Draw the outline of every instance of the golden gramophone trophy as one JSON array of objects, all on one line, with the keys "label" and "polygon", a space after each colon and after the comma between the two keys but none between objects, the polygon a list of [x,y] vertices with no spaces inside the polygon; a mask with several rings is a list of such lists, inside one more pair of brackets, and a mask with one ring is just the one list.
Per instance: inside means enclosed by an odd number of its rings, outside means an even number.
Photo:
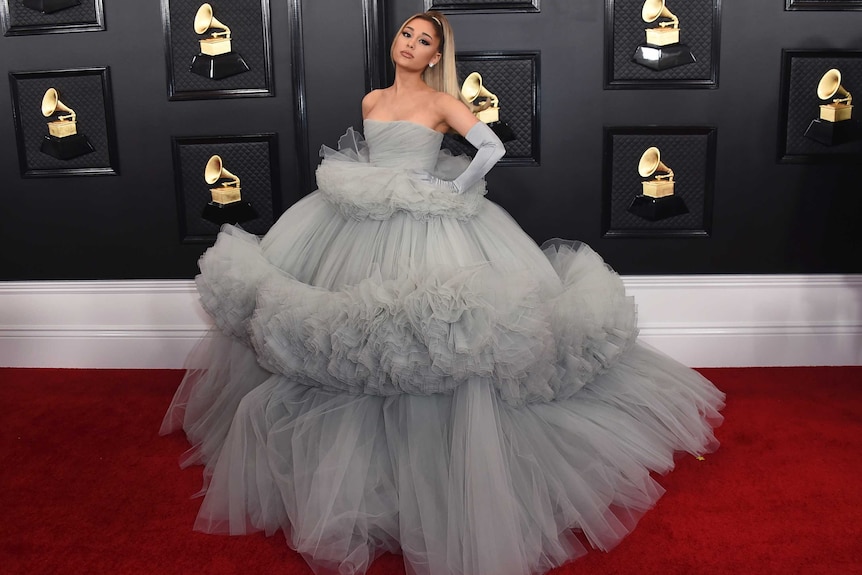
[{"label": "golden gramophone trophy", "polygon": [[23,5],[28,8],[38,11],[44,14],[48,14],[52,13],[81,4],[81,0],[23,0]]},{"label": "golden gramophone trophy", "polygon": [[249,67],[240,54],[232,51],[230,28],[215,18],[212,6],[208,3],[203,3],[197,11],[194,20],[194,29],[197,34],[204,34],[212,30],[209,37],[199,40],[200,53],[194,56],[190,68],[191,72],[210,79],[217,80],[248,71]]},{"label": "golden gramophone trophy", "polygon": [[[630,204],[628,211],[644,219],[651,221],[656,221],[682,214],[688,213],[688,209],[683,200],[674,194],[674,172],[663,163],[660,158],[660,150],[656,147],[650,147],[642,155],[638,163],[638,171],[641,177],[647,178],[653,175],[652,179],[643,181],[641,194],[637,195]],[[655,174],[660,171],[664,173]]]},{"label": "golden gramophone trophy", "polygon": [[662,21],[655,27],[645,29],[646,37],[646,42],[637,47],[633,59],[636,63],[655,70],[662,70],[696,62],[696,59],[687,45],[680,42],[679,19],[665,6],[665,0],[645,0],[642,9],[642,18],[644,22],[651,23],[656,21],[660,18],[669,18],[669,21]]},{"label": "golden gramophone trophy", "polygon": [[222,180],[220,184],[210,189],[211,201],[205,206],[202,214],[203,218],[219,225],[227,223],[237,223],[254,219],[259,216],[250,203],[242,201],[241,194],[240,178],[223,167],[222,158],[218,155],[212,155],[207,163],[204,172],[204,178],[207,183],[213,185]]},{"label": "golden gramophone trophy", "polygon": [[817,87],[817,95],[822,100],[833,100],[829,103],[819,106],[820,110],[819,117],[812,120],[805,132],[805,136],[824,145],[830,146],[849,142],[860,137],[860,123],[852,119],[852,97],[850,93],[842,84],[842,73],[834,68],[827,71],[821,78]]},{"label": "golden gramophone trophy", "polygon": [[41,112],[44,117],[55,117],[47,125],[49,133],[44,136],[40,146],[40,151],[61,160],[68,160],[94,151],[93,146],[85,135],[77,132],[77,114],[70,108],[60,101],[58,91],[53,87],[46,90],[41,103]]},{"label": "golden gramophone trophy", "polygon": [[500,121],[500,110],[498,97],[483,86],[482,76],[477,72],[471,72],[461,85],[461,94],[464,99],[471,104],[472,111],[478,119],[489,126],[503,142],[510,141],[516,139],[515,134],[507,124]]}]

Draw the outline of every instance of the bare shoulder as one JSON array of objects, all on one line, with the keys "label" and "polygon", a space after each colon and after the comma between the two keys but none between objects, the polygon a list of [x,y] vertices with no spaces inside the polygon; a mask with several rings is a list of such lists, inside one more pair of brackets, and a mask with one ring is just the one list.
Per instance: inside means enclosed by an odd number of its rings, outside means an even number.
[{"label": "bare shoulder", "polygon": [[437,111],[443,119],[444,123],[462,135],[465,135],[474,124],[479,121],[476,117],[462,101],[447,93],[441,92],[437,92],[435,96],[434,105]]},{"label": "bare shoulder", "polygon": [[457,106],[465,107],[462,102],[446,92],[438,91],[434,91],[432,94],[433,102],[434,106],[442,111],[448,110]]},{"label": "bare shoulder", "polygon": [[382,89],[375,89],[365,95],[362,100],[362,110],[363,118],[365,118],[369,112],[373,109],[380,99],[383,91]]}]

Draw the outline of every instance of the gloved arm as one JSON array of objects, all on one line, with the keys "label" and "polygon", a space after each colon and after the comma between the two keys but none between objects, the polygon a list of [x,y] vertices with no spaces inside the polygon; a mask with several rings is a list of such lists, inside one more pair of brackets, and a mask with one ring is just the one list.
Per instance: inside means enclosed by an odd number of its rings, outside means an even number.
[{"label": "gloved arm", "polygon": [[466,140],[477,148],[477,152],[465,171],[453,180],[442,180],[430,174],[421,174],[420,178],[434,185],[450,189],[454,194],[461,194],[483,178],[505,153],[505,148],[502,142],[492,130],[484,123],[480,121],[473,125],[465,136]]}]

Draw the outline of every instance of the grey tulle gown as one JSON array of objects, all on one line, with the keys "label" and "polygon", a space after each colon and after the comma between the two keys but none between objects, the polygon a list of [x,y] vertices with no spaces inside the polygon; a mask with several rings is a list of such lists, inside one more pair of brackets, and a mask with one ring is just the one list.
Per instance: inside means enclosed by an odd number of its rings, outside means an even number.
[{"label": "grey tulle gown", "polygon": [[261,240],[233,226],[224,226],[215,245],[202,256],[197,284],[202,303],[218,327],[191,355],[186,375],[164,419],[162,432],[183,428],[193,446],[183,463],[204,463],[205,496],[194,528],[204,531],[235,534],[281,530],[316,573],[363,573],[384,550],[402,554],[409,574],[519,575],[544,572],[586,552],[585,545],[607,550],[624,537],[664,491],[649,473],[670,471],[676,450],[699,455],[718,446],[711,429],[721,421],[722,393],[698,373],[637,342],[635,307],[618,276],[584,243],[554,241],[540,249],[503,209],[486,199],[484,181],[458,196],[417,181],[414,170],[428,170],[451,180],[470,160],[440,150],[442,134],[412,122],[364,122],[366,140],[350,129],[336,150],[325,148],[317,174],[319,189],[290,208]]}]

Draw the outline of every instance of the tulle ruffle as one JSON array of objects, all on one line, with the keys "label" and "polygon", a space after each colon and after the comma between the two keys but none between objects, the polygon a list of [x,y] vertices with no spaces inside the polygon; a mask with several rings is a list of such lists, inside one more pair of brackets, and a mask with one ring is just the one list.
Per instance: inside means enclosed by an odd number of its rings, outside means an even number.
[{"label": "tulle ruffle", "polygon": [[202,304],[225,332],[252,343],[264,368],[304,384],[331,390],[378,395],[447,393],[475,376],[492,381],[502,399],[514,405],[569,397],[607,367],[635,341],[637,334],[634,301],[626,296],[619,277],[609,272],[602,259],[584,244],[557,243],[546,247],[546,253],[560,276],[562,288],[556,296],[542,302],[539,283],[527,274],[500,273],[491,263],[411,269],[387,279],[375,273],[355,284],[336,291],[305,284],[269,264],[261,251],[256,237],[232,226],[225,226],[215,246],[203,256],[198,281]]},{"label": "tulle ruffle", "polygon": [[[302,553],[317,574],[361,574],[382,551],[403,553],[409,573],[420,575],[522,575],[545,572],[585,553],[588,546],[608,551],[633,529],[641,515],[653,506],[664,491],[649,472],[666,473],[674,467],[674,452],[682,449],[699,456],[717,447],[711,427],[720,423],[723,395],[699,374],[636,342],[620,359],[570,399],[516,407],[504,401],[486,378],[472,378],[449,394],[383,396],[332,392],[304,385],[282,375],[248,379],[254,384],[242,397],[231,391],[244,366],[243,354],[255,355],[237,339],[218,335],[202,345],[209,371],[187,380],[179,392],[186,409],[185,425],[222,448],[214,452],[209,445],[197,445],[188,459],[206,462],[207,493],[194,527],[205,532],[237,534],[283,530],[291,547]],[[174,412],[162,431],[175,429],[179,420]]]},{"label": "tulle ruffle", "polygon": [[237,227],[225,224],[216,242],[199,260],[200,273],[195,279],[201,305],[212,318],[215,324],[227,334],[249,342],[249,327],[248,322],[254,312],[258,289],[265,278],[279,273],[278,269],[270,264],[261,251],[259,239]]},{"label": "tulle ruffle", "polygon": [[[481,198],[487,193],[483,179],[459,195],[419,180],[413,168],[381,166],[370,162],[367,145],[359,133],[350,128],[340,140],[338,151],[323,145],[321,152],[323,159],[316,172],[318,188],[324,199],[338,209],[345,217],[358,220],[367,219],[386,220],[399,211],[410,214],[415,219],[424,220],[434,217],[448,217],[462,220],[472,218],[479,210]],[[448,150],[441,150],[436,159],[436,167],[427,171],[444,180],[453,180],[464,171],[471,158],[464,156],[453,156]]]}]

